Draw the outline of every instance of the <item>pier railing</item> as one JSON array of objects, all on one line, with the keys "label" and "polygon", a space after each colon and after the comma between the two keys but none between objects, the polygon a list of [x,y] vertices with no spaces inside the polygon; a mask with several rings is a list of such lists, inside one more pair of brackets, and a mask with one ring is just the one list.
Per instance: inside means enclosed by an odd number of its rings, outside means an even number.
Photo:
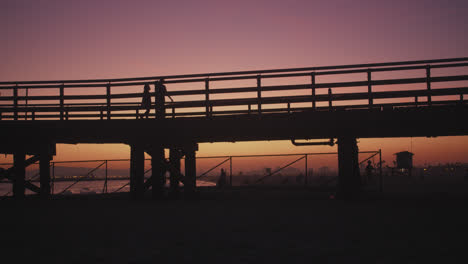
[{"label": "pier railing", "polygon": [[156,91],[151,91],[152,101],[149,118],[156,118],[156,111],[164,111],[162,116],[173,118],[188,116],[193,117],[210,117],[222,115],[259,115],[271,113],[287,113],[309,111],[335,111],[361,109],[379,110],[400,107],[413,107],[452,106],[465,104],[468,91],[468,58],[394,62],[317,67],[195,74],[158,76],[134,78],[78,80],[30,81],[0,81],[0,120],[58,120],[81,119],[134,119],[140,117],[142,110],[140,103],[144,84],[157,85],[162,82],[167,88],[166,97],[172,100],[155,102]]}]

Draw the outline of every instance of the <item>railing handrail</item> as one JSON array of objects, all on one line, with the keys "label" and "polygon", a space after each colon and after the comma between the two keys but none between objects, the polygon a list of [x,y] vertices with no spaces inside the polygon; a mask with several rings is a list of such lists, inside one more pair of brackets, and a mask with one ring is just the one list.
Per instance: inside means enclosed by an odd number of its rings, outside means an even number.
[{"label": "railing handrail", "polygon": [[[449,67],[468,67],[468,58],[455,58],[451,59],[395,62],[318,67],[220,73],[205,74],[203,79],[179,79],[194,75],[172,75],[175,79],[163,83],[205,81],[205,89],[187,89],[175,91],[169,91],[164,94],[172,100],[158,99],[159,89],[149,93],[153,101],[146,109],[145,116],[153,118],[192,116],[203,116],[209,118],[219,115],[231,115],[273,113],[288,113],[311,110],[352,110],[364,107],[359,101],[366,100],[368,109],[373,109],[377,107],[414,106],[452,105],[465,104],[467,100],[468,87],[450,87],[452,82],[468,81],[468,75],[463,72],[456,72],[452,75],[434,76],[430,69]],[[142,97],[142,93],[111,93],[111,87],[137,84],[135,83],[111,83],[109,79],[102,83],[98,83],[93,80],[82,80],[78,83],[65,85],[64,81],[51,85],[33,85],[45,82],[21,82],[27,86],[20,86],[21,81],[11,86],[0,86],[0,89],[13,89],[12,95],[0,97],[0,120],[9,119],[58,119],[62,120],[77,119],[86,119],[136,118],[143,117],[139,111],[144,110],[138,100]],[[333,74],[347,74],[349,73],[366,73],[366,78],[351,81],[333,82],[316,82],[316,75]],[[210,81],[223,80],[247,79],[256,79],[258,85],[229,88],[210,88]],[[283,85],[262,85],[262,78],[278,78],[308,75],[312,78],[308,83],[287,83]],[[424,68],[425,75],[408,77],[404,74],[398,78],[375,79],[371,72],[404,71]],[[93,92],[93,94],[65,94],[65,89],[78,87],[106,87],[106,92]],[[44,95],[40,94],[28,96],[28,88],[49,88],[60,89],[60,95]],[[397,85],[409,85],[418,84],[422,87],[408,89],[388,89],[384,91],[373,89],[374,86],[389,86],[393,88]],[[415,100],[413,104],[401,103],[400,101],[380,103],[373,100],[407,98]],[[349,87],[368,87],[367,91],[349,92],[335,92]],[[216,95],[243,94],[250,92],[250,96],[242,95],[229,99],[215,98]],[[458,96],[459,100],[434,98],[436,96]],[[449,83],[447,87],[432,88],[433,83]],[[289,92],[294,90],[310,91],[310,94],[295,94]],[[311,108],[297,107],[301,103],[311,103]],[[347,107],[334,103],[339,101],[348,101]],[[265,96],[267,92],[283,92],[282,96],[269,94]],[[220,107],[244,107],[240,110],[226,109]],[[181,100],[173,101],[171,96],[181,96]],[[26,90],[26,95],[19,95],[18,90]],[[321,89],[327,89],[326,93],[315,93]],[[282,108],[271,108],[275,105],[281,104]],[[316,106],[321,102],[329,106]],[[195,108],[205,109],[204,113]],[[189,97],[197,95],[204,98]],[[324,71],[309,71],[319,69]],[[96,99],[96,103],[89,102]]]},{"label": "railing handrail", "polygon": [[[225,158],[223,159],[230,158],[241,158],[264,157],[275,157],[298,156],[302,156],[309,155],[307,156],[320,155],[337,155],[337,152],[310,152],[306,153],[302,153],[268,154],[262,154],[240,155],[229,155],[209,156],[205,156],[195,157],[198,159],[218,159]],[[100,159],[98,160],[82,160],[60,161],[51,161],[52,164],[69,163],[77,163],[106,162],[104,161],[111,162],[115,162],[130,161],[130,159]],[[359,151],[359,153],[366,154],[373,154],[379,151]],[[0,167],[1,166],[13,165],[13,163],[0,163]],[[145,159],[145,161],[151,161],[151,159]]]},{"label": "railing handrail", "polygon": [[49,84],[86,83],[112,83],[136,81],[153,81],[163,79],[181,79],[202,77],[206,78],[218,76],[252,75],[276,73],[296,72],[307,71],[335,70],[342,69],[365,68],[371,68],[391,66],[416,65],[419,64],[436,64],[454,62],[464,62],[468,61],[468,57],[462,57],[458,58],[451,58],[441,59],[425,60],[399,61],[380,63],[352,64],[347,65],[325,66],[294,68],[275,69],[263,70],[238,71],[234,72],[223,72],[176,75],[164,75],[148,77],[121,78],[107,79],[68,80],[58,80],[36,81],[8,81],[0,82],[0,85],[10,85],[33,84]]}]

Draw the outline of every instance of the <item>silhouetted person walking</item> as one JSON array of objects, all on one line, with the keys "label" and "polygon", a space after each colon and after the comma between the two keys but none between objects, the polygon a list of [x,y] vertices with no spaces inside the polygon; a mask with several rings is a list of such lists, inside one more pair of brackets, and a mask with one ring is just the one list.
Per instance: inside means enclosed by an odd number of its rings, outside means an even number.
[{"label": "silhouetted person walking", "polygon": [[155,82],[155,97],[156,113],[156,117],[157,119],[161,118],[165,118],[165,96],[167,92],[166,87],[163,83],[164,79],[160,79],[162,80]]},{"label": "silhouetted person walking", "polygon": [[141,108],[146,109],[146,112],[139,117],[142,118],[145,116],[147,118],[149,117],[149,113],[151,108],[151,101],[150,88],[149,84],[145,84],[143,93],[142,98]]}]

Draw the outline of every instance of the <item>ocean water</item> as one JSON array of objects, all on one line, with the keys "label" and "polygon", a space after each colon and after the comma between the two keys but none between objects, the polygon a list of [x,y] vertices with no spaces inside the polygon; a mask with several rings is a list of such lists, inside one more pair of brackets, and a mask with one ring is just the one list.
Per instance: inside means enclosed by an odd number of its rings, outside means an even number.
[{"label": "ocean water", "polygon": [[[125,192],[129,192],[130,187],[129,184],[129,180],[111,180],[107,181],[107,191],[105,188],[105,180],[87,181],[83,180],[78,182],[68,181],[61,181],[55,182],[52,186],[52,194],[62,194],[66,195],[73,194],[97,194],[102,193]],[[12,196],[12,183],[0,183],[0,197],[5,196]],[[215,184],[211,182],[197,180],[197,186],[215,186]],[[35,194],[29,190],[26,190],[26,195]],[[39,182],[34,182],[35,185],[39,185]],[[168,183],[165,185],[168,186]]]}]

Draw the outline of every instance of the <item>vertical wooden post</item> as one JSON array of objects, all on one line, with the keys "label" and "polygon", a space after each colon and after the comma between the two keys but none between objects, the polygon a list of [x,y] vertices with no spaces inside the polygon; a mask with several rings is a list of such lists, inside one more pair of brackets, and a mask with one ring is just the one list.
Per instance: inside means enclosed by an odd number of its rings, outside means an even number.
[{"label": "vertical wooden post", "polygon": [[207,77],[205,80],[205,97],[206,113],[206,117],[210,117],[211,115],[210,110],[209,93],[209,80]]},{"label": "vertical wooden post", "polygon": [[109,82],[106,87],[106,95],[107,111],[107,119],[110,120],[111,118],[111,86],[110,82]]},{"label": "vertical wooden post", "polygon": [[361,181],[359,169],[358,148],[356,138],[352,137],[342,137],[338,139],[338,166],[339,170],[338,183],[338,197],[341,199],[351,199],[356,198],[359,194],[361,185]]},{"label": "vertical wooden post", "polygon": [[180,150],[175,148],[170,148],[169,159],[171,168],[170,173],[170,196],[174,197],[178,197],[180,191],[179,188],[179,181],[181,165],[181,155],[182,157]]},{"label": "vertical wooden post", "polygon": [[165,164],[165,154],[163,146],[153,146],[151,151],[152,177],[152,182],[151,180],[152,188],[152,199],[161,199],[164,195],[164,188],[166,179],[165,178],[166,171]]},{"label": "vertical wooden post", "polygon": [[431,72],[430,65],[427,65],[426,68],[426,78],[427,90],[428,96],[427,94],[428,105],[431,106],[432,106],[431,91]]},{"label": "vertical wooden post", "polygon": [[328,101],[329,105],[329,111],[333,110],[332,109],[332,91],[330,87],[328,90],[328,95],[329,103]]},{"label": "vertical wooden post", "polygon": [[316,110],[316,87],[315,89],[316,83],[315,72],[312,72],[311,74],[311,78],[312,94],[312,109],[315,110]]},{"label": "vertical wooden post", "polygon": [[135,143],[131,145],[130,174],[130,194],[133,199],[139,199],[143,197],[144,193],[144,151],[140,143]]},{"label": "vertical wooden post", "polygon": [[108,162],[106,159],[105,164],[105,180],[103,188],[103,193],[107,193],[108,187],[107,185],[108,181]]},{"label": "vertical wooden post", "polygon": [[27,120],[28,114],[27,107],[28,109],[28,103],[29,89],[27,88],[25,88],[26,92],[25,99],[25,104],[26,108],[25,115],[25,120]]},{"label": "vertical wooden post", "polygon": [[49,197],[51,193],[50,178],[50,164],[51,156],[49,148],[44,148],[39,155],[40,155],[39,165],[40,167],[40,197],[43,198],[47,198]]},{"label": "vertical wooden post", "polygon": [[52,177],[51,190],[51,194],[54,194],[55,180],[55,164],[56,163],[52,162]]},{"label": "vertical wooden post", "polygon": [[258,108],[258,114],[260,115],[262,111],[261,110],[262,106],[261,105],[261,77],[259,74],[257,77],[257,92]]},{"label": "vertical wooden post", "polygon": [[372,88],[371,81],[371,69],[368,69],[367,74],[368,90],[368,96],[369,108],[372,108],[373,104]]},{"label": "vertical wooden post", "polygon": [[230,186],[232,187],[233,186],[232,181],[232,175],[233,177],[232,170],[232,156],[230,156]]},{"label": "vertical wooden post", "polygon": [[13,90],[14,102],[14,120],[18,120],[18,85],[17,83]]},{"label": "vertical wooden post", "polygon": [[184,189],[184,193],[185,197],[189,198],[193,198],[196,188],[196,152],[198,149],[198,145],[196,144],[189,144],[191,145],[187,145],[184,149],[185,155],[185,166]]},{"label": "vertical wooden post", "polygon": [[25,194],[25,153],[21,151],[22,152],[18,152],[14,153],[14,162],[13,166],[14,166],[13,188],[13,195],[15,199],[20,199],[24,198]]},{"label": "vertical wooden post", "polygon": [[380,148],[379,150],[379,185],[380,189],[379,187],[381,194],[383,191],[383,182],[382,165],[382,152]]},{"label": "vertical wooden post", "polygon": [[64,118],[64,84],[62,84],[59,89],[60,89],[59,91],[60,95],[59,93],[60,99],[59,98],[60,109],[60,120],[63,120]]},{"label": "vertical wooden post", "polygon": [[304,185],[307,186],[308,182],[308,156],[309,155],[305,154],[305,172]]},{"label": "vertical wooden post", "polygon": [[415,106],[418,107],[418,96],[415,96]]}]

